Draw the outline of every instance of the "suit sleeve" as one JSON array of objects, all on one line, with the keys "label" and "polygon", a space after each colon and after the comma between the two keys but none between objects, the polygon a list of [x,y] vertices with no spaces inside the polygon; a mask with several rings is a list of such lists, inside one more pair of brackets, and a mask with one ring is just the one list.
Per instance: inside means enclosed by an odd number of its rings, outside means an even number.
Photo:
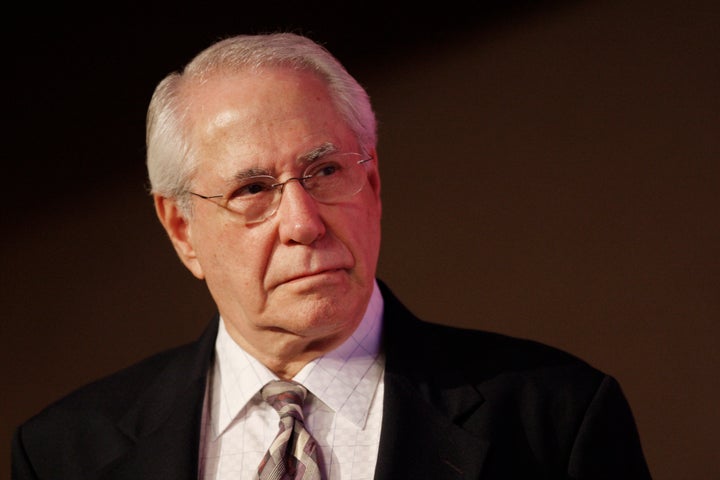
[{"label": "suit sleeve", "polygon": [[11,480],[39,480],[31,465],[22,442],[21,429],[18,428],[15,432],[12,439],[11,456]]},{"label": "suit sleeve", "polygon": [[609,376],[605,376],[586,412],[580,427],[569,459],[568,472],[570,478],[580,480],[599,480],[603,479],[622,480],[649,480],[651,476],[643,452],[635,421],[629,405],[617,381]]}]

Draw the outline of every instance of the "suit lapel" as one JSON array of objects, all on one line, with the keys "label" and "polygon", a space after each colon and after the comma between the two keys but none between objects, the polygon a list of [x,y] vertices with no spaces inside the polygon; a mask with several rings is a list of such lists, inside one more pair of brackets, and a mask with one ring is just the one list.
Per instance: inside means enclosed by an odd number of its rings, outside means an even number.
[{"label": "suit lapel", "polygon": [[183,480],[197,479],[198,461],[198,451],[203,401],[208,370],[213,356],[215,339],[217,334],[218,318],[215,318],[198,341],[187,347],[189,351],[170,362],[154,383],[120,421],[118,427],[131,441],[125,451],[119,454],[117,459],[111,463],[100,478],[111,479],[132,479],[145,478]]},{"label": "suit lapel", "polygon": [[435,480],[451,480],[479,478],[489,445],[487,441],[466,431],[463,425],[476,419],[481,410],[483,397],[459,372],[440,369],[432,362],[437,360],[423,355],[437,339],[426,336],[420,322],[405,308],[381,282],[385,301],[384,328],[384,347],[386,361],[383,424],[375,480],[391,480],[399,478],[431,478]]},{"label": "suit lapel", "polygon": [[[386,358],[384,414],[375,480],[393,480],[399,478],[432,478],[436,480],[478,479],[488,447],[487,442],[467,432],[461,425],[474,419],[483,401],[482,396],[458,374],[435,368],[421,352],[434,341],[417,328],[422,323],[402,306],[388,289],[381,283],[385,300],[385,316],[384,339]],[[112,458],[102,460],[108,466],[96,478],[109,480],[146,478],[176,480],[196,480],[202,409],[208,370],[212,360],[218,324],[217,316],[199,340],[187,348],[188,352],[168,364],[165,370],[117,425],[122,435],[114,445]]]},{"label": "suit lapel", "polygon": [[452,480],[478,478],[487,448],[487,444],[451,422],[445,415],[423,399],[418,398],[416,388],[405,379],[389,375],[385,379],[385,404],[379,453],[375,480],[393,480],[399,478],[431,478],[435,480]]}]

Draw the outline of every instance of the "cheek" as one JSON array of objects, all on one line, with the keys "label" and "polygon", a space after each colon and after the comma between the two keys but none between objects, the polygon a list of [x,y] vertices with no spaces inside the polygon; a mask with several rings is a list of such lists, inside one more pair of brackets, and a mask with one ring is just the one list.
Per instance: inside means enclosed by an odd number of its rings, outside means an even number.
[{"label": "cheek", "polygon": [[356,255],[362,255],[364,261],[370,264],[364,266],[374,272],[375,266],[379,255],[381,231],[380,222],[380,212],[379,207],[375,203],[371,203],[369,208],[363,208],[359,209],[351,216],[349,226],[352,230],[352,237],[356,247],[362,249],[361,253],[356,251]]},{"label": "cheek", "polygon": [[263,243],[259,238],[254,238],[240,225],[231,221],[223,223],[219,222],[209,225],[203,225],[201,234],[196,235],[196,249],[198,253],[198,260],[201,264],[206,274],[208,281],[218,283],[219,281],[232,283],[236,289],[238,282],[249,284],[253,278],[257,278],[256,273],[261,269],[266,257]]},{"label": "cheek", "polygon": [[264,286],[264,277],[266,270],[267,255],[262,247],[264,243],[243,237],[232,235],[223,235],[214,239],[210,245],[206,255],[203,259],[206,285],[221,310],[228,314],[239,308],[243,311],[254,311],[260,308],[266,297]]}]

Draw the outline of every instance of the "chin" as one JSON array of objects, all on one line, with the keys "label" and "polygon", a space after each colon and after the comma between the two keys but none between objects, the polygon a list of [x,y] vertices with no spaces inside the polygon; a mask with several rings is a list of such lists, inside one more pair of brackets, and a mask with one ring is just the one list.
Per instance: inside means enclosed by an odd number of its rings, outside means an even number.
[{"label": "chin", "polygon": [[288,318],[292,318],[294,329],[298,334],[317,332],[325,332],[329,333],[345,329],[349,325],[352,329],[362,317],[357,315],[359,310],[364,313],[364,309],[360,309],[358,300],[352,301],[346,296],[334,297],[326,296],[319,298],[309,295],[298,302],[288,310]]}]

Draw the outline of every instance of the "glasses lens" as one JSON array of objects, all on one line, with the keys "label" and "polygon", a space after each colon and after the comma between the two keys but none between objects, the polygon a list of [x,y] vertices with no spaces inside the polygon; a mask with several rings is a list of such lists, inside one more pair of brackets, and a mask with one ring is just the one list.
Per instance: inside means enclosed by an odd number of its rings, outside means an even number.
[{"label": "glasses lens", "polygon": [[316,200],[323,203],[337,203],[348,199],[359,192],[363,188],[366,178],[365,171],[362,165],[371,159],[363,159],[359,153],[340,153],[328,156],[316,162],[300,177],[292,178],[283,183],[279,183],[274,177],[266,176],[253,177],[248,179],[234,191],[226,196],[225,208],[243,216],[247,224],[261,222],[274,214],[278,207],[281,199],[283,187],[287,181],[299,181],[310,195]]},{"label": "glasses lens", "polygon": [[364,184],[365,177],[363,168],[358,164],[359,154],[336,154],[312,166],[305,174],[307,178],[304,183],[306,190],[317,200],[324,203],[332,203],[342,201],[351,197],[360,191]]},{"label": "glasses lens", "polygon": [[277,181],[272,177],[267,176],[248,178],[243,184],[229,195],[227,204],[227,208],[232,211],[241,214],[248,223],[252,223],[261,221],[271,215],[280,196],[280,190],[273,188],[273,184]]},{"label": "glasses lens", "polygon": [[269,192],[260,199],[247,202],[244,211],[237,211],[244,216],[247,223],[256,223],[264,220],[274,212],[277,205],[275,199],[279,200],[280,196],[280,192],[274,190]]}]

